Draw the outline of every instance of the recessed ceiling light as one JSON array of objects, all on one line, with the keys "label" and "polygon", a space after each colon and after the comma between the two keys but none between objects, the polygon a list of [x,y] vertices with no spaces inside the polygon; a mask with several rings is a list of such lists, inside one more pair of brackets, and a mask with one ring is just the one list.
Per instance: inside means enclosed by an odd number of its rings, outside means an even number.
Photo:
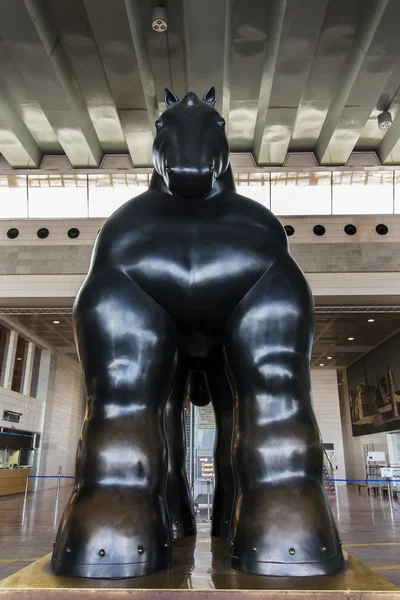
[{"label": "recessed ceiling light", "polygon": [[324,363],[320,363],[319,366],[322,367],[324,366]]},{"label": "recessed ceiling light", "polygon": [[330,360],[334,357],[331,356],[327,356],[327,359]]},{"label": "recessed ceiling light", "polygon": [[372,318],[371,318],[369,320],[368,318],[368,323],[372,323],[376,320]]},{"label": "recessed ceiling light", "polygon": [[20,361],[23,359],[21,357],[17,357],[16,360]]},{"label": "recessed ceiling light", "polygon": [[354,341],[354,337],[348,337],[348,341]]},{"label": "recessed ceiling light", "polygon": [[53,324],[60,324],[60,321],[58,320],[53,320]]}]

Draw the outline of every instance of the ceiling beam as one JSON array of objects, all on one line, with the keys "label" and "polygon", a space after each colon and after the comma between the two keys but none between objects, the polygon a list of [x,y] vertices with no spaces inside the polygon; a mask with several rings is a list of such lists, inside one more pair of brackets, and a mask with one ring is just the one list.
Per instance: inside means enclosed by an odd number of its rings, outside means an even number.
[{"label": "ceiling beam", "polygon": [[100,54],[84,3],[80,1],[62,2],[58,0],[46,0],[60,35],[60,42],[66,54],[85,103],[91,120],[101,145],[105,153],[121,154],[127,152],[127,147],[122,128],[117,112]]},{"label": "ceiling beam", "polygon": [[[351,123],[351,118],[353,107],[349,110],[349,115],[344,109],[349,102],[353,88],[368,59],[368,53],[373,42],[386,8],[390,0],[377,0],[360,8],[364,16],[362,22],[357,31],[356,37],[342,72],[336,94],[331,103],[318,139],[315,150],[316,155],[320,164],[344,164],[354,147],[353,139],[347,146],[345,153],[340,151],[340,143],[338,151],[339,156],[332,155],[332,145],[335,134],[339,128],[346,132],[346,121],[348,128]],[[368,80],[363,82],[368,88]],[[343,125],[340,124],[343,117]],[[361,124],[365,124],[365,119]]]},{"label": "ceiling beam", "polygon": [[[159,110],[154,79],[150,61],[142,15],[141,10],[141,0],[125,0],[125,5],[134,48],[140,76],[148,118],[151,129],[154,135],[155,129],[155,122],[159,115]],[[150,27],[150,22],[147,27]]]},{"label": "ceiling beam", "polygon": [[254,141],[254,155],[258,164],[273,164],[282,165],[286,157],[298,110],[311,68],[329,0],[323,0],[317,3],[313,0],[286,0],[286,8],[282,2],[277,4],[270,23],[276,37],[269,37],[271,46],[267,51],[259,102]]},{"label": "ceiling beam", "polygon": [[139,70],[138,59],[133,45],[131,29],[127,17],[127,12],[124,0],[116,0],[112,3],[108,0],[83,0],[85,9],[111,92],[128,148],[131,159],[135,168],[142,167],[146,168],[152,165],[153,130],[155,117],[154,108],[148,109],[143,89],[142,80],[143,70]]},{"label": "ceiling beam", "polygon": [[39,168],[43,157],[43,154],[28,128],[14,107],[12,101],[0,87],[0,151],[9,164],[14,168],[23,167],[34,167]]},{"label": "ceiling beam", "polygon": [[[26,8],[31,18],[51,64],[68,101],[91,154],[93,159],[89,162],[100,165],[103,155],[103,151],[87,109],[84,99],[78,85],[69,61],[59,37],[59,33],[46,4],[41,0],[24,0]],[[73,165],[75,161],[69,157]]]},{"label": "ceiling beam", "polygon": [[[0,3],[0,32],[11,58],[19,72],[26,88],[30,92],[27,96],[28,105],[20,104],[28,115],[32,112],[28,102],[32,102],[39,119],[38,127],[43,120],[43,114],[50,126],[58,140],[73,166],[78,167],[94,167],[101,163],[102,150],[95,135],[88,139],[80,126],[77,115],[68,97],[59,80],[60,73],[55,73],[55,66],[59,61],[61,66],[64,64],[63,76],[71,75],[70,87],[75,87],[78,95],[79,90],[70,70],[68,62],[63,63],[63,54],[58,35],[53,32],[53,44],[50,51],[44,47],[38,29],[46,31],[54,25],[43,24],[34,9],[40,14],[42,9],[48,15],[47,5],[43,3],[32,4],[31,8],[38,19],[31,17],[23,0],[6,0]],[[86,112],[84,120],[89,129],[93,130]],[[35,134],[37,139],[44,139],[45,134]],[[38,114],[37,108],[41,109]]]},{"label": "ceiling beam", "polygon": [[229,117],[231,84],[230,83],[231,45],[231,32],[232,0],[201,0],[185,0],[183,4],[184,18],[184,41],[186,53],[186,68],[189,90],[198,94],[201,99],[211,86],[215,86],[217,94],[216,108],[223,116],[228,125]]},{"label": "ceiling beam", "polygon": [[274,75],[275,73],[283,27],[286,8],[287,4],[287,0],[272,0],[270,3],[270,11],[266,34],[265,55],[260,88],[254,137],[253,148],[253,153],[257,163],[259,164],[263,146],[263,136],[269,107]]},{"label": "ceiling beam", "polygon": [[[398,34],[398,24],[400,17],[400,2],[390,2],[384,12],[369,47],[366,52],[362,64],[331,139],[326,152],[330,163],[337,164],[346,164],[352,151],[357,147],[364,149],[371,147],[368,142],[365,146],[365,129],[368,123],[369,136],[375,141],[374,149],[380,145],[379,138],[386,139],[385,132],[379,129],[377,119],[379,112],[378,107],[382,106],[382,110],[388,108],[388,101],[385,97],[385,93],[388,83],[390,87],[393,75],[399,76],[397,67],[400,53],[400,38]],[[388,143],[383,141],[381,156],[386,159],[389,155],[390,151],[399,139],[400,131],[397,124],[397,131],[392,130],[387,132],[391,139]]]}]

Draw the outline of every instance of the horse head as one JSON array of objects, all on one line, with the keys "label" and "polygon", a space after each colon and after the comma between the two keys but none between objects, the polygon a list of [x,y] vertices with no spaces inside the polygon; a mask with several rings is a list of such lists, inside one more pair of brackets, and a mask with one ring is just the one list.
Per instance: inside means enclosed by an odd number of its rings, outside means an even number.
[{"label": "horse head", "polygon": [[171,193],[186,198],[203,197],[209,193],[218,178],[222,177],[229,167],[229,147],[225,132],[225,121],[214,107],[216,100],[214,86],[200,99],[192,92],[187,93],[181,101],[169,90],[165,89],[165,103],[167,108],[156,122],[156,135],[153,147],[153,158],[155,170],[163,179]]}]

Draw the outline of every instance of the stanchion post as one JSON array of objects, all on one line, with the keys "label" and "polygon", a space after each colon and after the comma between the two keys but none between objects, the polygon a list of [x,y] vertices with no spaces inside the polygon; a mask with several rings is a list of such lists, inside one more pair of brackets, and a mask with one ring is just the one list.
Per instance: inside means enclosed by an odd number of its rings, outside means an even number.
[{"label": "stanchion post", "polygon": [[58,505],[59,501],[60,482],[61,478],[60,473],[58,476],[57,490],[56,495],[56,505]]},{"label": "stanchion post", "polygon": [[207,519],[209,523],[210,521],[210,483],[211,483],[209,479],[208,478],[206,483],[207,485]]},{"label": "stanchion post", "polygon": [[394,509],[393,506],[393,502],[392,491],[391,478],[388,477],[387,480],[388,490],[389,508],[389,509],[392,513]]},{"label": "stanchion post", "polygon": [[29,481],[29,475],[27,475],[26,480],[25,490],[23,507],[22,520],[22,524],[24,523],[26,506],[28,489]]}]

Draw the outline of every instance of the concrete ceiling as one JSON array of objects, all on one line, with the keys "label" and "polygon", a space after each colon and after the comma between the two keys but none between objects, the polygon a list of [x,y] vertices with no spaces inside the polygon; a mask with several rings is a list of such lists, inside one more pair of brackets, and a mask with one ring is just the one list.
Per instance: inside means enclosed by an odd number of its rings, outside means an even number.
[{"label": "concrete ceiling", "polygon": [[[353,151],[375,151],[382,164],[400,164],[400,38],[398,31],[400,4],[398,0],[285,0],[164,0],[168,16],[167,33],[155,33],[151,27],[151,14],[158,0],[0,0],[0,153],[13,168],[40,168],[46,155],[65,155],[73,167],[101,167],[104,155],[117,154],[130,156],[134,167],[150,165],[154,122],[163,108],[163,90],[166,85],[181,97],[190,89],[201,95],[214,84],[219,96],[217,106],[227,121],[232,152],[251,152],[258,166],[284,165],[288,152],[313,152],[321,165],[345,165]],[[394,120],[390,130],[378,129],[377,115],[388,108]]]},{"label": "concrete ceiling", "polygon": [[[400,306],[386,307],[387,312],[382,312],[384,307],[366,307],[350,308],[351,312],[341,312],[345,307],[322,307],[317,306],[315,339],[312,354],[312,367],[319,367],[322,363],[325,369],[331,367],[341,369],[349,365],[400,330]],[[76,353],[72,325],[71,309],[41,309],[2,309],[3,314],[14,314],[21,324],[35,333],[58,350],[68,355],[72,358],[76,358]],[[373,323],[367,322],[370,318],[374,319]],[[19,314],[25,310],[27,314]],[[355,340],[347,340],[351,336]]]}]

